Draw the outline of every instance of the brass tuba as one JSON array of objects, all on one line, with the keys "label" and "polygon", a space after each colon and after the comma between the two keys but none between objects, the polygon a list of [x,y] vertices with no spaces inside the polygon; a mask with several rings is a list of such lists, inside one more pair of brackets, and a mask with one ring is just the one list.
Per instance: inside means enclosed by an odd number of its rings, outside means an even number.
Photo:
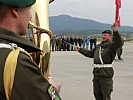
[{"label": "brass tuba", "polygon": [[31,13],[32,19],[31,17],[31,22],[29,22],[29,28],[33,28],[33,33],[34,33],[33,35],[35,43],[42,51],[41,54],[35,56],[40,58],[38,64],[41,70],[44,75],[44,77],[48,80],[49,80],[48,77],[50,77],[49,69],[50,63],[50,39],[52,38],[53,34],[49,29],[49,23],[48,8],[49,4],[55,0],[36,0],[36,4],[31,8]]}]

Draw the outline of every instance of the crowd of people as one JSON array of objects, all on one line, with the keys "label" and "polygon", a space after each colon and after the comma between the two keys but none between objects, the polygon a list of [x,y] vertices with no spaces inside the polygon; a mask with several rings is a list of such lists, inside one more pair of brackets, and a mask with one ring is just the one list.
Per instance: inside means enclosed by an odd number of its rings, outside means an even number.
[{"label": "crowd of people", "polygon": [[79,46],[84,48],[88,50],[93,50],[91,49],[95,47],[97,43],[97,39],[96,36],[85,37],[73,36],[67,36],[63,35],[65,36],[54,36],[51,41],[51,50],[54,51],[74,51],[75,49],[74,48],[75,46]]}]

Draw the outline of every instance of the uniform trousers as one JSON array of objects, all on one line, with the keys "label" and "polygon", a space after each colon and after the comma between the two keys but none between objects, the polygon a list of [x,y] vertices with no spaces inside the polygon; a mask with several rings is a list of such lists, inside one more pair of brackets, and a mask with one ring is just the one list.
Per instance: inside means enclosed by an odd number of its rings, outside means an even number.
[{"label": "uniform trousers", "polygon": [[94,75],[93,82],[93,87],[94,95],[96,100],[111,100],[111,93],[113,90],[113,82],[112,78],[101,77],[99,76]]},{"label": "uniform trousers", "polygon": [[118,60],[119,59],[121,59],[122,51],[123,51],[121,46],[117,51]]}]

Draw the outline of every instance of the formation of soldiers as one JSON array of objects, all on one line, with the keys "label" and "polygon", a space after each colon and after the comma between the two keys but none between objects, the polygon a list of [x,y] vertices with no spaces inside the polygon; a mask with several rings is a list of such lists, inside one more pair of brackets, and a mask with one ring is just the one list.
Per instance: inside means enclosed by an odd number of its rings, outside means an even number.
[{"label": "formation of soldiers", "polygon": [[96,45],[97,41],[96,36],[90,36],[92,37],[87,36],[89,37],[85,37],[81,36],[83,37],[75,36],[67,36],[63,35],[65,36],[54,36],[52,40],[51,41],[51,50],[54,51],[73,51],[76,49],[73,47],[78,46],[82,47],[88,50],[94,48]]}]

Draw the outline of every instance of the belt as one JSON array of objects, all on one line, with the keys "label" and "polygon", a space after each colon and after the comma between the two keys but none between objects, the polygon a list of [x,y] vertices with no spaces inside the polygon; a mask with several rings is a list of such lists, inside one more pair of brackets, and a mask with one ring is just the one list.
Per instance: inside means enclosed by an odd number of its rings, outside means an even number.
[{"label": "belt", "polygon": [[106,67],[112,67],[112,64],[93,64],[93,67],[97,68]]}]

